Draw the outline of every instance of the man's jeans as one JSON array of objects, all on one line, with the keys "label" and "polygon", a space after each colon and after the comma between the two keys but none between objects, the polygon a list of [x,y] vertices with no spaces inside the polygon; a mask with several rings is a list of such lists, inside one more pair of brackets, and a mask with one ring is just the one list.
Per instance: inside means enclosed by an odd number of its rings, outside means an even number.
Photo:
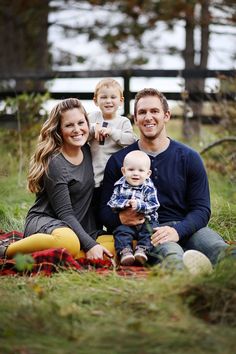
[{"label": "man's jeans", "polygon": [[[154,247],[150,253],[149,258],[149,263],[153,265],[159,263],[163,261],[168,265],[172,265],[176,268],[183,269],[183,263],[182,258],[185,251],[190,249],[199,251],[206,255],[214,265],[227,254],[225,252],[230,246],[225,242],[221,236],[214,231],[208,227],[204,227],[193,234],[192,236],[185,240],[180,240],[178,243],[174,242],[168,242]],[[173,226],[176,222],[165,224],[159,226]],[[234,248],[231,255],[236,257],[236,251]]]}]

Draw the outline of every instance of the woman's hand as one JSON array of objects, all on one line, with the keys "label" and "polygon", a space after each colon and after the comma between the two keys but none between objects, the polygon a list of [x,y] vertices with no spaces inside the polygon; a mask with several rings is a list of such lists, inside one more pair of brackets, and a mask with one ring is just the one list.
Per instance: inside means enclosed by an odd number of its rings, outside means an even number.
[{"label": "woman's hand", "polygon": [[162,244],[166,242],[178,242],[179,240],[179,236],[177,232],[173,227],[167,226],[162,226],[160,227],[154,228],[155,231],[151,237],[151,244],[152,242],[153,246],[157,246],[158,244]]},{"label": "woman's hand", "polygon": [[131,208],[127,208],[119,212],[119,216],[120,220],[123,225],[134,226],[141,224],[143,224],[145,221],[144,215],[136,212],[136,211]]},{"label": "woman's hand", "polygon": [[91,259],[102,259],[104,258],[104,254],[110,258],[114,257],[113,256],[111,252],[106,249],[106,248],[99,244],[97,244],[88,251],[86,253],[86,258]]}]

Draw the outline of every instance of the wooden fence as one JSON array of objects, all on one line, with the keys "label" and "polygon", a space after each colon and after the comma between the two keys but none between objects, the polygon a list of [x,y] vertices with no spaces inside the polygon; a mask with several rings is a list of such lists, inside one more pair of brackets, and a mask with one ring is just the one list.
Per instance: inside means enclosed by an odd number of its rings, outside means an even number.
[{"label": "wooden fence", "polygon": [[[103,70],[75,71],[58,71],[26,73],[18,73],[12,74],[4,73],[0,74],[0,100],[9,97],[13,97],[23,92],[13,90],[1,90],[1,82],[7,82],[10,80],[18,81],[31,80],[37,82],[45,82],[57,79],[71,79],[102,78],[106,77],[123,78],[124,86],[124,95],[125,99],[124,108],[124,115],[130,115],[130,102],[135,96],[136,92],[130,90],[130,83],[131,79],[136,77],[151,78],[179,78],[183,79],[190,78],[192,79],[211,78],[221,79],[226,78],[236,78],[236,70],[201,70],[197,69],[185,70],[155,70],[132,69],[128,70]],[[53,99],[63,99],[69,97],[77,97],[83,100],[92,100],[93,96],[93,92],[51,92],[50,94]],[[197,101],[217,101],[219,98],[219,92],[190,92],[188,96],[188,100]],[[163,92],[168,100],[174,100],[178,101],[183,99],[183,93],[179,92]],[[232,92],[228,92],[224,94],[224,100],[236,101],[236,91]],[[40,93],[45,93],[41,91]]]}]

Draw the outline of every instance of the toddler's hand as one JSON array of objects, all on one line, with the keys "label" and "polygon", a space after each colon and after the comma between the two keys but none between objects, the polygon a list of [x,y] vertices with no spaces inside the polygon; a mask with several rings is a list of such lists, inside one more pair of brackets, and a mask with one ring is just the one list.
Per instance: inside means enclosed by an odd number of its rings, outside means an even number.
[{"label": "toddler's hand", "polygon": [[100,123],[96,123],[95,128],[95,138],[98,142],[99,141],[99,137],[101,128],[101,124]]},{"label": "toddler's hand", "polygon": [[100,135],[102,135],[104,137],[108,137],[111,133],[111,128],[107,127],[101,127],[100,132],[99,131]]},{"label": "toddler's hand", "polygon": [[95,139],[98,141],[100,141],[107,137],[111,134],[111,128],[107,127],[102,127],[100,123],[96,123],[95,128]]}]

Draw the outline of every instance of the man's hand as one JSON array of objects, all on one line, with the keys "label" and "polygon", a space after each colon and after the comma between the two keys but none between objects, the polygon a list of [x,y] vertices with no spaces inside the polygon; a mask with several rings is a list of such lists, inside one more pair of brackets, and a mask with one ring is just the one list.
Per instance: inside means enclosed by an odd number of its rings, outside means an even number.
[{"label": "man's hand", "polygon": [[156,245],[162,244],[166,242],[178,242],[179,240],[179,236],[177,232],[173,227],[167,226],[162,226],[160,227],[154,228],[155,231],[151,237],[151,244],[152,242],[153,246],[158,246]]},{"label": "man's hand", "polygon": [[123,225],[131,226],[135,226],[141,224],[143,224],[145,221],[144,215],[136,212],[135,210],[132,210],[132,208],[128,208],[119,212],[119,216],[120,220]]}]

